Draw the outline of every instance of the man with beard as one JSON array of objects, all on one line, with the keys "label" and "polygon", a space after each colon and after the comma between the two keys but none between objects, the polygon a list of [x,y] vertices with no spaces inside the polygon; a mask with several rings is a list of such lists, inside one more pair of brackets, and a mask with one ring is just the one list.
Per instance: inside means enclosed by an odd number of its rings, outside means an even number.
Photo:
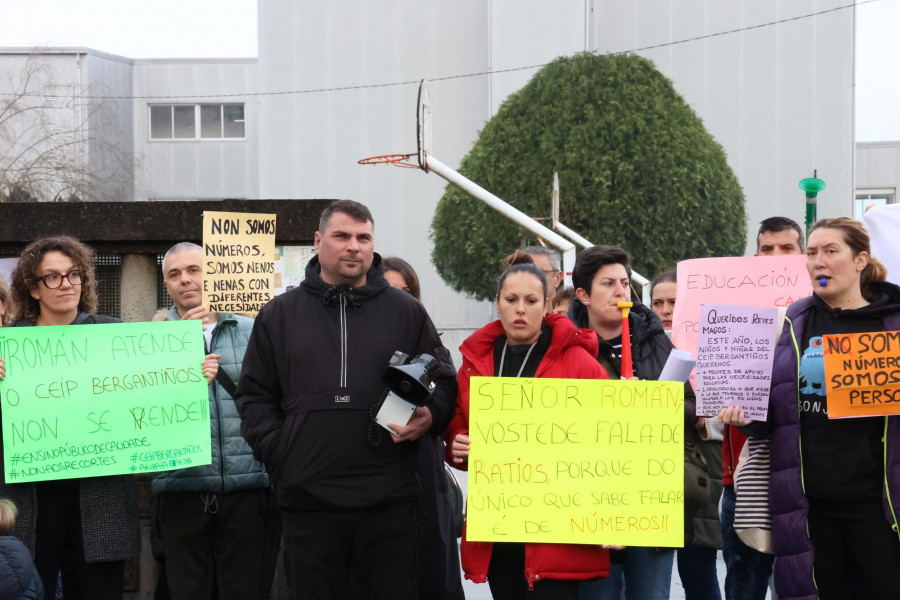
[{"label": "man with beard", "polygon": [[208,360],[218,359],[219,370],[209,387],[209,408],[212,448],[212,464],[153,474],[152,489],[157,496],[169,587],[175,599],[192,598],[245,599],[258,597],[264,529],[262,498],[269,481],[264,465],[253,459],[251,449],[240,434],[240,418],[233,398],[253,324],[251,319],[229,313],[210,313],[201,303],[203,250],[199,245],[183,242],[170,248],[163,260],[164,284],[174,304],[166,320],[202,319]]}]

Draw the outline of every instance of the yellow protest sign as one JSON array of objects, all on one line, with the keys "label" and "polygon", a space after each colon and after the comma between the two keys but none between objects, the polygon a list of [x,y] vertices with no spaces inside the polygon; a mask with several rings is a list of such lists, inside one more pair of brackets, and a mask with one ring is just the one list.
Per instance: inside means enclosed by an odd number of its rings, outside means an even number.
[{"label": "yellow protest sign", "polygon": [[684,386],[676,382],[472,377],[470,385],[470,425],[471,450],[468,462],[467,539],[475,541],[606,544],[676,547],[683,546],[684,516],[683,488]]},{"label": "yellow protest sign", "polygon": [[880,416],[900,413],[900,332],[895,331],[833,335],[824,336],[823,349],[824,353],[827,407],[829,418]]},{"label": "yellow protest sign", "polygon": [[255,315],[274,295],[274,262],[276,214],[237,213],[205,211],[203,215],[203,245],[204,249],[203,278],[203,305],[213,312],[249,313]]}]

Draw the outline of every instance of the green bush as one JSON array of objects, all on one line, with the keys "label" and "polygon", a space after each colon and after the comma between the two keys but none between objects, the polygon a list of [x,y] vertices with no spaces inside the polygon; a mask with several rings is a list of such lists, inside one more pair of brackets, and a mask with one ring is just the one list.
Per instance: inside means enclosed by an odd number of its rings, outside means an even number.
[{"label": "green bush", "polygon": [[[650,61],[638,56],[599,56],[585,54],[556,60],[539,71],[527,85],[507,99],[487,125],[458,170],[465,176],[532,217],[549,217],[553,171],[560,173],[560,221],[596,244],[618,244],[632,255],[634,269],[648,277],[682,259],[743,254],[746,234],[743,193],[720,145],[710,136],[699,118]],[[444,280],[455,289],[482,299],[491,298],[503,257],[524,244],[536,243],[535,237],[452,184],[439,202],[432,225],[433,262]]]}]

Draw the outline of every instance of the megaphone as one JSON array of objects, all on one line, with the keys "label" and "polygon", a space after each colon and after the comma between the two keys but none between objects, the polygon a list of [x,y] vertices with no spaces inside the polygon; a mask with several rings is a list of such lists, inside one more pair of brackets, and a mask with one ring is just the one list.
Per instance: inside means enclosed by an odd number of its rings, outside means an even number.
[{"label": "megaphone", "polygon": [[439,363],[435,358],[427,354],[422,354],[414,358],[409,364],[387,367],[382,379],[391,391],[406,401],[418,406],[424,406],[431,394],[435,386],[433,380],[437,374]]},{"label": "megaphone", "polygon": [[438,375],[439,363],[432,355],[420,354],[407,364],[402,364],[406,357],[404,353],[397,351],[383,374],[382,380],[387,386],[389,390],[380,409],[376,415],[375,421],[393,434],[398,435],[389,423],[406,425],[412,417],[417,407],[424,406],[435,388],[434,379]]}]

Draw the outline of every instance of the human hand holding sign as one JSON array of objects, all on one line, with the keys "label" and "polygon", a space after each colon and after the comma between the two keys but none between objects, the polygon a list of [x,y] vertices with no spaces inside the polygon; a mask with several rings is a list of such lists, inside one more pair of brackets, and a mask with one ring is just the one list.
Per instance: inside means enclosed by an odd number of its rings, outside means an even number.
[{"label": "human hand holding sign", "polygon": [[718,419],[720,422],[738,427],[747,425],[753,422],[752,420],[746,419],[743,410],[738,404],[727,408],[719,412]]},{"label": "human hand holding sign", "polygon": [[208,311],[206,307],[201,305],[186,311],[182,316],[182,320],[201,320],[203,324],[203,330],[205,331],[210,320],[211,313]]},{"label": "human hand holding sign", "polygon": [[466,462],[470,451],[471,439],[469,436],[462,434],[457,434],[451,444],[451,455],[452,453],[454,463],[461,464]]},{"label": "human hand holding sign", "polygon": [[218,359],[222,356],[218,354],[207,354],[204,361],[201,362],[203,375],[207,378],[208,384],[212,384],[216,377],[219,367]]}]

